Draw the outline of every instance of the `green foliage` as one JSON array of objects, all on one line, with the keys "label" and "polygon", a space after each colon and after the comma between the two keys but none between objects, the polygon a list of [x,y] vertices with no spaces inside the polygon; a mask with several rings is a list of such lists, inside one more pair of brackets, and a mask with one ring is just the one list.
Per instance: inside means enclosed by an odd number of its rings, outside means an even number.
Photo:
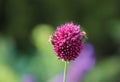
[{"label": "green foliage", "polygon": [[91,70],[86,77],[85,76],[84,82],[114,82],[115,81],[115,77],[119,74],[120,70],[119,58],[115,57],[113,57],[106,60],[102,60],[104,61],[99,62],[99,64],[98,64],[94,67],[95,68]]}]

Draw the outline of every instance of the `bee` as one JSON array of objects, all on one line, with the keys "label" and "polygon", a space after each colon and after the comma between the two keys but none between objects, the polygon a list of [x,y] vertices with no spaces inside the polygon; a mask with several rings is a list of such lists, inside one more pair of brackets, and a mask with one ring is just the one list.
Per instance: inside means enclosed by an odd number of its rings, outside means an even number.
[{"label": "bee", "polygon": [[87,39],[88,38],[87,35],[85,31],[81,32],[82,36],[81,34],[81,40]]},{"label": "bee", "polygon": [[50,34],[49,39],[48,41],[52,44],[54,45],[54,40],[53,42],[54,37],[55,36],[51,35]]},{"label": "bee", "polygon": [[53,35],[50,35],[49,38],[49,40],[47,41],[51,42],[53,38]]}]

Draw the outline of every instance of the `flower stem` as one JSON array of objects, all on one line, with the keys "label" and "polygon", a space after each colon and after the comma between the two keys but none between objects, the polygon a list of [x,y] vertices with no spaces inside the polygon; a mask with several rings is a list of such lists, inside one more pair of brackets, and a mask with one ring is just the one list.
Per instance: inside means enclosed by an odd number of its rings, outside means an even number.
[{"label": "flower stem", "polygon": [[66,78],[67,72],[67,62],[65,62],[64,71],[64,77],[63,82],[66,82]]}]

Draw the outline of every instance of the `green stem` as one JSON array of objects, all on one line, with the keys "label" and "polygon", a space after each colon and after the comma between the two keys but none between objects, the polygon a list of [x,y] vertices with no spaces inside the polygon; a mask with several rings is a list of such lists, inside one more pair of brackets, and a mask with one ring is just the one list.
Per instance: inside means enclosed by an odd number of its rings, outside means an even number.
[{"label": "green stem", "polygon": [[65,62],[64,71],[64,77],[63,82],[66,82],[66,78],[67,70],[67,62]]}]

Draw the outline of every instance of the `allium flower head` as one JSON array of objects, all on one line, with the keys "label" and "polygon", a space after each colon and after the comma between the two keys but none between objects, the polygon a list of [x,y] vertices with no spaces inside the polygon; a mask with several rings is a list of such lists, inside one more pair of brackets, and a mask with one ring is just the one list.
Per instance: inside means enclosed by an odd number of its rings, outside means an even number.
[{"label": "allium flower head", "polygon": [[72,23],[67,23],[63,25],[59,26],[58,27],[55,33],[51,38],[51,42],[54,48],[54,50],[59,60],[60,59],[61,59],[65,61],[69,61],[73,60],[78,57],[80,53],[83,48],[83,40],[85,37],[86,32],[85,34],[85,32],[81,32],[80,30],[80,26],[79,25],[75,25],[71,22]]}]

